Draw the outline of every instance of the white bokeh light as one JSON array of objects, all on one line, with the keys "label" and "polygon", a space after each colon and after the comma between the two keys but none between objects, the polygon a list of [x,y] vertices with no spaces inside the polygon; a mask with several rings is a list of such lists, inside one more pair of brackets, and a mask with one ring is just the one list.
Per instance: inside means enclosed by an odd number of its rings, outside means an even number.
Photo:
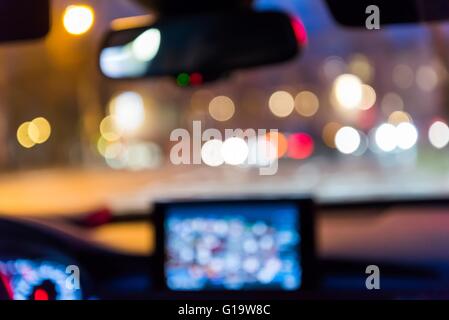
[{"label": "white bokeh light", "polygon": [[449,128],[447,124],[441,121],[435,121],[431,126],[428,133],[428,137],[430,142],[435,148],[440,149],[444,148],[445,147],[449,144]]},{"label": "white bokeh light", "polygon": [[248,157],[249,153],[249,149],[247,143],[243,139],[234,137],[236,138],[231,138],[226,140],[223,144],[222,151],[222,155],[224,160],[226,164],[236,166],[244,164]]},{"label": "white bokeh light", "polygon": [[359,132],[355,129],[351,127],[342,127],[337,133],[335,139],[335,143],[336,147],[341,153],[346,154],[351,154],[357,151],[359,147],[361,142],[361,138]]},{"label": "white bokeh light", "polygon": [[224,159],[222,155],[223,141],[214,139],[207,142],[203,145],[201,153],[203,162],[207,165],[211,167],[216,167],[220,166],[224,164]]},{"label": "white bokeh light", "polygon": [[160,47],[161,41],[161,32],[157,29],[153,28],[146,31],[139,36],[134,41],[132,45],[132,50],[133,54],[137,60],[144,62],[148,62],[154,59],[158,52]]},{"label": "white bokeh light", "polygon": [[397,136],[397,131],[395,126],[390,124],[383,124],[376,130],[375,135],[375,140],[376,144],[379,148],[381,150],[385,152],[391,152],[397,148],[398,147]]},{"label": "white bokeh light", "polygon": [[396,137],[397,145],[400,149],[404,150],[408,150],[412,148],[412,147],[416,145],[418,138],[418,132],[416,128],[413,124],[404,122],[404,123],[399,124],[396,128]]},{"label": "white bokeh light", "polygon": [[335,98],[338,104],[345,109],[351,110],[359,107],[362,101],[363,97],[363,85],[361,80],[357,76],[350,74],[343,74],[336,79],[334,83],[334,92]]},{"label": "white bokeh light", "polygon": [[249,148],[248,163],[255,166],[266,166],[271,164],[278,159],[278,150],[277,143],[268,139],[267,140],[264,136],[260,136],[249,139],[248,144]]},{"label": "white bokeh light", "polygon": [[112,100],[111,105],[111,114],[113,114],[116,127],[121,130],[125,133],[132,133],[138,130],[143,124],[145,120],[145,112],[144,103],[142,97],[138,93],[132,92],[126,92],[119,95]]}]

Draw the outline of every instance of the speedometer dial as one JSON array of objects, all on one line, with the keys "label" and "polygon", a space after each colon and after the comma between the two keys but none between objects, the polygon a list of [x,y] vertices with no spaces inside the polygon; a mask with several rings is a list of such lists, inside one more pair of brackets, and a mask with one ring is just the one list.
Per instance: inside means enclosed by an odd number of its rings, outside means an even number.
[{"label": "speedometer dial", "polygon": [[9,294],[15,300],[80,300],[82,296],[81,290],[68,285],[67,280],[69,276],[66,272],[66,267],[52,262],[44,261],[16,260],[3,263],[0,263],[0,275],[3,274],[3,281],[10,290]]}]

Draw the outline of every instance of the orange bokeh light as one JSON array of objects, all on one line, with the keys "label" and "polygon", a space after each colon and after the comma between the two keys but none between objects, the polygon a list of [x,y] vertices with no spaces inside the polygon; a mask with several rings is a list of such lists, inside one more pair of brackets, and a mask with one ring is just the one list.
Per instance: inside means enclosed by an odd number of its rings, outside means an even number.
[{"label": "orange bokeh light", "polygon": [[287,154],[288,150],[288,141],[286,137],[283,133],[275,132],[271,132],[266,135],[266,140],[274,145],[277,145],[278,153],[278,158],[282,158],[283,157]]}]

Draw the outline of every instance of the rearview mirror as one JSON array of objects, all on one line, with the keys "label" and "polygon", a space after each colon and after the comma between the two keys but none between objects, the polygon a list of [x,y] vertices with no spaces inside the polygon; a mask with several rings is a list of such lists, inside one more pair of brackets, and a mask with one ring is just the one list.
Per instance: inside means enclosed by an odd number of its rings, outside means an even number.
[{"label": "rearview mirror", "polygon": [[286,61],[296,56],[306,41],[305,31],[300,21],[285,14],[276,12],[235,12],[233,13],[214,13],[184,16],[164,17],[151,25],[130,29],[112,31],[107,37],[100,55],[100,69],[105,76],[115,79],[133,79],[163,76],[172,76],[179,79],[179,75],[184,75],[180,84],[187,85],[215,79],[220,76],[233,70],[265,65]]},{"label": "rearview mirror", "polygon": [[371,21],[372,15],[378,15],[379,27],[383,25],[408,23],[431,22],[449,20],[449,1],[445,0],[348,0],[344,1],[338,0],[326,0],[331,11],[335,19],[341,24],[345,26],[360,27],[367,27],[367,21]]}]

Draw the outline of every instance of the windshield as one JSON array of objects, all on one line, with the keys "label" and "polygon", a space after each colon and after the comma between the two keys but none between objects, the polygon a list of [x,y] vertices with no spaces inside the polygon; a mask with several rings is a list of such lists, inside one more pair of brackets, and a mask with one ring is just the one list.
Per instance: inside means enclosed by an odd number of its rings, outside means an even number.
[{"label": "windshield", "polygon": [[[69,12],[70,1],[54,0],[52,31],[45,41],[2,45],[0,49],[0,169],[0,210],[6,213],[25,212],[55,213],[80,211],[103,205],[129,210],[146,207],[151,199],[163,197],[195,197],[258,194],[312,194],[321,201],[351,201],[362,198],[385,199],[446,194],[449,189],[447,151],[449,132],[447,124],[448,49],[447,24],[389,26],[375,32],[345,28],[336,24],[323,1],[293,0],[263,0],[256,3],[257,10],[281,9],[300,18],[307,31],[307,46],[302,55],[291,62],[266,67],[237,71],[222,79],[197,87],[185,87],[186,76],[137,81],[111,81],[100,75],[97,60],[99,48],[114,19],[149,13],[131,1],[84,1],[90,10]],[[278,139],[275,171],[262,175],[260,168],[267,167],[271,160],[247,163],[254,151],[251,142],[228,138],[228,159],[216,160],[213,145],[195,147],[195,129],[204,134],[207,129],[228,130],[254,130],[259,135],[275,135]],[[183,128],[191,134],[192,155],[180,162],[172,157],[177,139],[170,139]],[[237,156],[242,150],[246,157],[242,160]]]}]

